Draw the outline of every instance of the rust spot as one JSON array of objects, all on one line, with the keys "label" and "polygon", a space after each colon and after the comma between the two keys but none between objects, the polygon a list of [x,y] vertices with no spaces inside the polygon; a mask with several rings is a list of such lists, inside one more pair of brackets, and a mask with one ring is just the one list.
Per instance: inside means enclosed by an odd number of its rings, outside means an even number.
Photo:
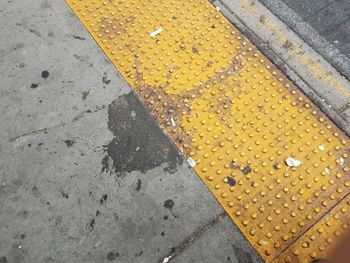
[{"label": "rust spot", "polygon": [[152,115],[157,121],[162,128],[167,132],[170,137],[174,139],[175,142],[178,146],[181,152],[188,156],[190,151],[190,147],[185,147],[184,144],[189,146],[192,138],[184,129],[183,125],[181,124],[182,116],[181,118],[182,112],[190,112],[190,107],[183,103],[183,98],[179,95],[170,95],[165,92],[163,87],[159,86],[152,86],[146,85],[144,86],[138,86],[136,90],[138,94],[143,99],[140,101],[145,101]]},{"label": "rust spot", "polygon": [[240,167],[239,166],[237,162],[232,160],[230,166],[232,169],[236,169]]},{"label": "rust spot", "polygon": [[266,24],[265,23],[267,20],[266,16],[262,15],[259,16],[259,20],[262,24]]},{"label": "rust spot", "polygon": [[283,44],[282,46],[283,48],[288,50],[292,49],[294,45],[293,44],[288,38]]},{"label": "rust spot", "polygon": [[116,37],[122,34],[127,32],[126,28],[126,24],[128,24],[134,21],[135,17],[133,16],[129,16],[129,17],[117,20],[111,19],[104,19],[106,18],[101,19],[99,28],[98,29],[98,33],[103,36],[108,36],[106,37],[112,38]]}]

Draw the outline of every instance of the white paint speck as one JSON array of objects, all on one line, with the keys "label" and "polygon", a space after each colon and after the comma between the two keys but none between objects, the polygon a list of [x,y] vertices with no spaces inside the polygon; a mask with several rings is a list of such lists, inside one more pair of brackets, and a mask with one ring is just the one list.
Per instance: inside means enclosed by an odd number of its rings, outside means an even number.
[{"label": "white paint speck", "polygon": [[161,27],[156,30],[150,33],[150,35],[152,38],[159,34],[163,31],[163,28]]},{"label": "white paint speck", "polygon": [[187,162],[192,168],[196,166],[196,164],[195,160],[190,157],[190,158],[187,159]]},{"label": "white paint speck", "polygon": [[325,146],[323,145],[319,145],[319,147],[318,147],[320,151],[324,151],[325,150]]},{"label": "white paint speck", "polygon": [[176,124],[173,118],[169,119],[171,120],[171,123],[174,128],[176,126]]},{"label": "white paint speck", "polygon": [[217,6],[216,9],[217,12],[221,12],[219,11],[221,10],[219,6]]},{"label": "white paint speck", "polygon": [[171,256],[167,257],[166,256],[163,260],[163,263],[165,263],[169,262],[169,261],[171,258]]},{"label": "white paint speck", "polygon": [[136,116],[136,115],[135,111],[131,111],[131,115],[134,120]]},{"label": "white paint speck", "polygon": [[340,161],[340,165],[343,166],[344,164],[344,158],[341,157],[339,160]]},{"label": "white paint speck", "polygon": [[286,164],[290,167],[297,167],[301,165],[301,161],[293,158],[291,157],[290,157],[285,160]]}]

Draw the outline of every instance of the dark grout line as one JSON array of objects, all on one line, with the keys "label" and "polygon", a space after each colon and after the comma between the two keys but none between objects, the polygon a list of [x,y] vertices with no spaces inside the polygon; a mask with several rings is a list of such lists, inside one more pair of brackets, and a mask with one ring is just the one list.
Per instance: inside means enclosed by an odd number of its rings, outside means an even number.
[{"label": "dark grout line", "polygon": [[298,240],[304,236],[307,232],[324,218],[328,215],[330,215],[333,209],[338,206],[341,202],[349,196],[350,196],[350,193],[348,193],[343,197],[341,198],[332,206],[318,219],[314,222],[312,224],[299,234],[299,236],[297,237],[284,249],[276,256],[270,261],[273,262],[280,256],[288,249],[294,245]]},{"label": "dark grout line", "polygon": [[224,211],[216,216],[214,219],[198,228],[189,236],[185,239],[179,244],[171,249],[171,250],[167,256],[159,260],[160,263],[164,263],[168,262],[186,249],[191,245],[210,228],[215,225],[219,222],[226,216],[227,216],[227,212]]}]

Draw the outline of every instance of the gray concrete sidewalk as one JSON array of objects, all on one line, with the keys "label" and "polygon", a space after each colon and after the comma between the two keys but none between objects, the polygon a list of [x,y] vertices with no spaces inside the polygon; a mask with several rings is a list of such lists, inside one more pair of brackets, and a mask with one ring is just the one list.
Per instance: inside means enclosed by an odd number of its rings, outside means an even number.
[{"label": "gray concrete sidewalk", "polygon": [[225,214],[221,220],[211,224],[187,246],[183,246],[190,237],[224,212],[196,175],[186,164],[146,111],[85,29],[63,1],[9,1],[0,3],[1,40],[0,45],[0,77],[1,81],[0,98],[0,259],[0,263],[34,262],[161,262],[163,258],[176,252],[173,262],[261,262],[258,256]]}]

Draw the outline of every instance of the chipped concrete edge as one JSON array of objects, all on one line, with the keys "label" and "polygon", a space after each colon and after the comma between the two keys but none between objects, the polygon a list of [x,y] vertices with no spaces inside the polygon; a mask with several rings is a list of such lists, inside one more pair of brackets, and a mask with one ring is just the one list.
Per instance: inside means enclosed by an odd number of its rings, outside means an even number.
[{"label": "chipped concrete edge", "polygon": [[290,28],[257,0],[216,0],[211,3],[220,9],[221,13],[245,35],[295,83],[299,88],[308,97],[343,131],[350,137],[350,82],[343,76],[319,54],[303,40]]}]

